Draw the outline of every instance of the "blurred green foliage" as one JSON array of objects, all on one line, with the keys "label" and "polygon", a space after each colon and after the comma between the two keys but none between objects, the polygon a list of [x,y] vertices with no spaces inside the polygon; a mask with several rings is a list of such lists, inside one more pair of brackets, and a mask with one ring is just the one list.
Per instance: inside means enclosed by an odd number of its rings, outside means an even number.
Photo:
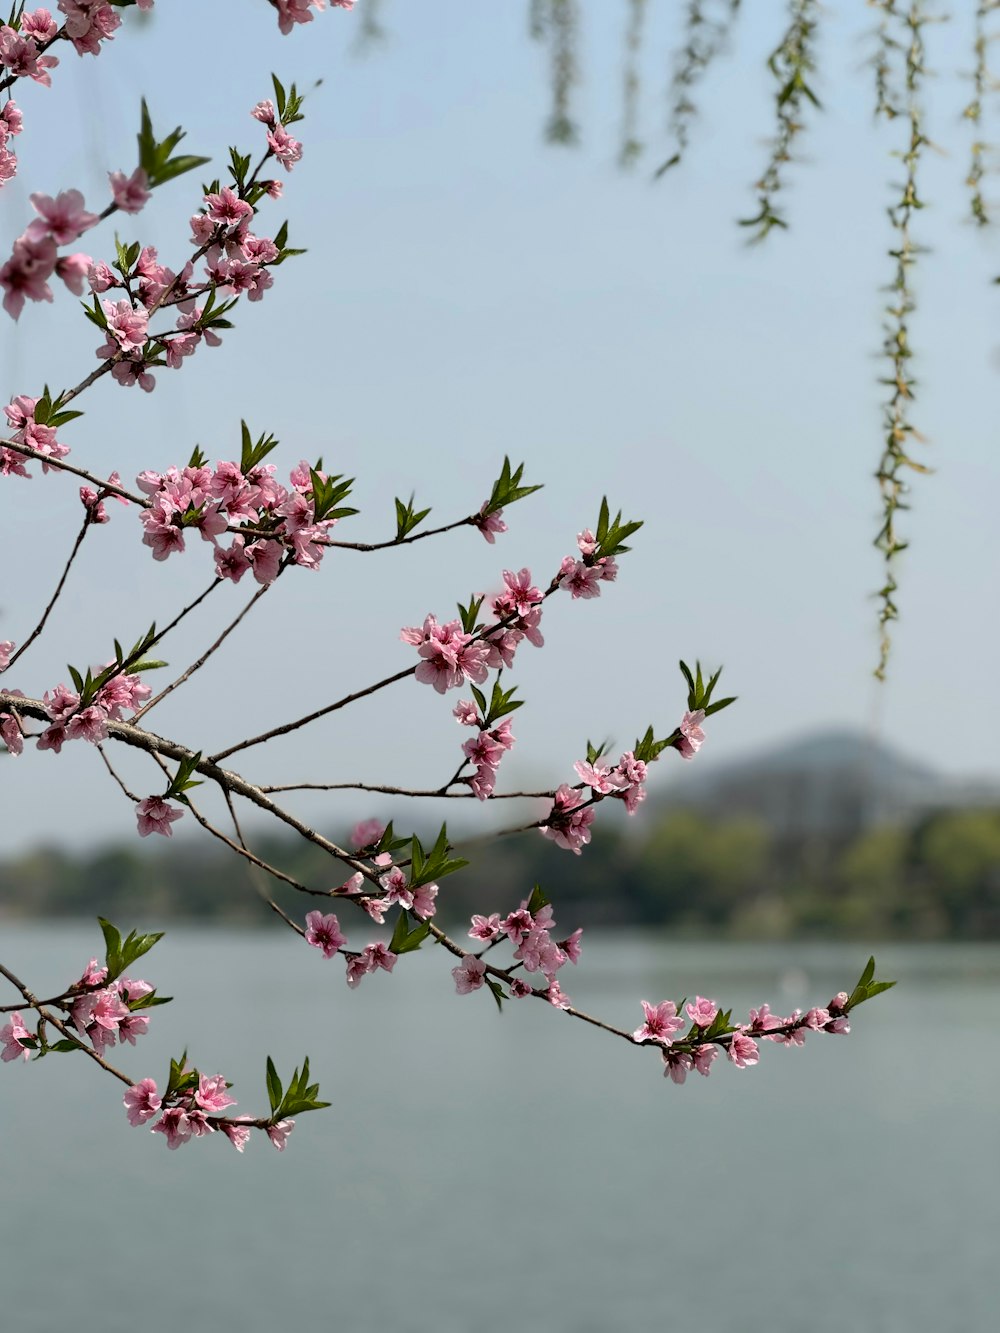
[{"label": "blurred green foliage", "polygon": [[[758,820],[674,809],[631,824],[617,808],[607,812],[602,833],[578,858],[531,833],[494,841],[489,858],[472,857],[473,866],[448,878],[439,900],[442,919],[456,925],[475,912],[510,911],[538,882],[554,904],[559,925],[656,925],[686,936],[749,938],[1000,939],[1000,809],[941,810],[905,827],[873,827],[853,835],[778,835]],[[77,855],[45,848],[0,864],[0,919],[110,915],[145,921],[185,917],[220,923],[275,921],[254,890],[254,870],[228,852],[178,840],[164,847],[123,846]],[[278,838],[250,839],[259,854],[313,888],[331,887],[330,861],[314,847]],[[266,889],[296,918],[303,914],[301,900],[273,882]],[[344,905],[341,918],[348,932],[367,926]]]}]

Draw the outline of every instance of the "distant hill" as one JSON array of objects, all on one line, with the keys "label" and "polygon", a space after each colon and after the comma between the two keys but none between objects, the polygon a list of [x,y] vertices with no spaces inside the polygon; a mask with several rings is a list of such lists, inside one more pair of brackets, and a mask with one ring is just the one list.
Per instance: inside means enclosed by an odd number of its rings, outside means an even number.
[{"label": "distant hill", "polygon": [[749,759],[722,765],[693,766],[667,788],[663,800],[672,807],[693,809],[714,815],[746,815],[759,819],[780,836],[817,834],[849,837],[874,825],[906,823],[936,810],[1000,804],[1000,784],[945,777],[924,761],[914,759],[860,733],[837,729],[797,739]]}]

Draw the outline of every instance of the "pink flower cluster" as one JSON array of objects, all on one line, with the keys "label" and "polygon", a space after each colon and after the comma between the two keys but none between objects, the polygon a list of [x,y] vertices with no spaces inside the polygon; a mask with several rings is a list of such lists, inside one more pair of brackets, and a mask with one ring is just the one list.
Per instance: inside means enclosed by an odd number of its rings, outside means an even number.
[{"label": "pink flower cluster", "polygon": [[48,10],[41,8],[34,11],[22,14],[18,28],[7,25],[0,26],[0,65],[16,78],[27,77],[45,86],[51,86],[51,78],[48,71],[59,64],[57,57],[41,54],[39,44],[45,45],[55,37],[58,29]]},{"label": "pink flower cluster", "polygon": [[642,1000],[645,1021],[633,1034],[633,1041],[655,1043],[662,1048],[664,1076],[681,1085],[692,1070],[707,1077],[721,1044],[730,1062],[739,1069],[755,1066],[759,1060],[759,1039],[801,1047],[809,1030],[845,1034],[851,1031],[846,1007],[848,995],[840,991],[825,1008],[813,1008],[804,1014],[799,1009],[787,1018],[772,1014],[767,1004],[749,1011],[749,1022],[708,1042],[701,1040],[716,1019],[720,1009],[715,1002],[699,995],[684,1007],[691,1027],[684,1039],[684,1048],[674,1047],[674,1037],[688,1025],[671,1000],[654,1005]]},{"label": "pink flower cluster", "polygon": [[[325,7],[325,0],[269,0],[277,11],[279,28],[284,35],[291,32],[293,25],[312,21],[314,15],[308,11],[313,8],[321,12]],[[330,0],[331,8],[353,9],[355,0]]]},{"label": "pink flower cluster", "polygon": [[11,98],[0,111],[0,188],[17,174],[17,157],[8,146],[9,139],[21,133],[23,126],[22,112]]},{"label": "pink flower cluster", "polygon": [[400,867],[394,867],[379,877],[379,884],[384,892],[380,898],[365,897],[361,902],[371,917],[381,924],[384,919],[384,913],[391,905],[397,905],[424,920],[428,920],[434,915],[439,888],[436,884],[424,884],[410,888],[405,872]]},{"label": "pink flower cluster", "polygon": [[113,676],[104,684],[86,707],[81,707],[81,696],[61,683],[43,695],[43,701],[52,724],[38,737],[37,748],[41,750],[49,749],[59,753],[66,740],[82,739],[95,743],[107,738],[107,721],[122,721],[126,712],[136,712],[151,694],[150,687],[144,684],[138,674],[122,672]]},{"label": "pink flower cluster", "polygon": [[466,780],[478,799],[486,800],[493,794],[498,768],[503,755],[512,748],[516,738],[512,734],[510,717],[503,717],[495,727],[489,729],[472,700],[461,700],[452,712],[461,725],[479,728],[477,735],[464,743],[461,750],[476,769],[474,775]]},{"label": "pink flower cluster", "polygon": [[[23,444],[56,461],[64,457],[71,451],[56,439],[55,428],[35,422],[34,415],[39,399],[19,394],[3,409],[13,433],[12,442]],[[28,460],[22,455],[0,445],[0,476],[16,475],[27,479],[30,475],[27,469]],[[43,461],[42,466],[43,472],[49,472],[48,464]]]},{"label": "pink flower cluster", "polygon": [[[304,460],[291,472],[289,490],[274,480],[274,464],[258,464],[245,476],[235,462],[219,462],[214,470],[206,466],[168,469],[163,475],[148,470],[137,477],[137,485],[152,501],[140,516],[145,531],[143,540],[158,561],[185,549],[184,530],[195,527],[214,546],[217,577],[237,583],[250,570],[258,583],[267,584],[276,579],[285,551],[299,567],[317,569],[325,552],[324,538],[337,519],[315,520],[311,478],[308,464]],[[228,548],[218,541],[231,525],[248,525],[258,531],[246,536],[237,532]]]},{"label": "pink flower cluster", "polygon": [[[107,489],[97,490],[89,486],[82,486],[79,491],[80,500],[90,517],[90,521],[95,524],[105,524],[110,520],[104,505],[104,500],[112,496],[121,504],[128,506],[129,502],[125,497]],[[120,476],[117,471],[110,473],[108,480],[110,486],[120,487],[121,483]]]},{"label": "pink flower cluster", "polygon": [[[469,937],[490,946],[505,938],[515,946],[513,958],[528,973],[540,973],[546,978],[547,988],[535,993],[531,986],[516,977],[511,984],[511,993],[516,996],[538,993],[545,994],[556,1007],[566,1007],[568,1001],[558,988],[556,973],[568,962],[576,963],[580,958],[582,929],[578,928],[567,938],[558,942],[552,937],[555,926],[552,907],[548,903],[533,913],[529,909],[529,900],[523,900],[518,908],[502,919],[498,912],[487,916],[473,915]],[[480,956],[468,954],[452,972],[458,994],[464,994],[479,989],[484,983],[486,966]]]},{"label": "pink flower cluster", "polygon": [[209,282],[224,292],[234,295],[246,293],[251,301],[260,300],[273,281],[266,267],[278,258],[278,249],[273,240],[255,235],[248,230],[255,213],[252,205],[239,197],[231,187],[226,186],[216,193],[205,195],[203,210],[192,216],[190,222],[193,243],[204,248],[205,272]]},{"label": "pink flower cluster", "polygon": [[584,804],[585,797],[581,791],[563,783],[555,792],[552,809],[540,829],[542,835],[553,840],[557,845],[580,855],[583,846],[589,843],[591,838],[590,828],[595,815],[594,804]]},{"label": "pink flower cluster", "polygon": [[560,586],[570,592],[572,597],[588,599],[600,596],[601,590],[600,584],[605,581],[611,582],[617,578],[618,568],[613,556],[595,557],[597,543],[590,529],[586,529],[576,537],[582,559],[567,555],[561,563],[556,579]]},{"label": "pink flower cluster", "polygon": [[609,795],[623,801],[629,814],[633,815],[646,796],[645,782],[647,775],[647,765],[644,761],[636,759],[633,751],[626,751],[614,767],[583,761],[575,763],[574,768],[584,785],[591,789],[592,796],[596,799]]},{"label": "pink flower cluster", "polygon": [[273,103],[269,99],[260,102],[252,109],[251,115],[267,127],[267,140],[271,153],[289,172],[302,156],[302,144],[293,138],[277,118],[277,114]]},{"label": "pink flower cluster", "polygon": [[[113,984],[89,991],[74,1001],[71,1008],[71,1021],[80,1033],[88,1038],[98,1054],[120,1042],[135,1045],[137,1037],[144,1035],[148,1030],[149,1018],[146,1013],[133,1013],[129,1006],[151,994],[154,988],[143,980],[120,978]],[[107,967],[98,966],[96,959],[92,959],[79,984],[90,987],[98,985],[107,977]]]},{"label": "pink flower cluster", "polygon": [[[221,1074],[210,1077],[199,1073],[197,1084],[172,1097],[166,1107],[158,1093],[156,1082],[151,1078],[144,1078],[125,1092],[123,1100],[130,1125],[140,1126],[160,1115],[151,1128],[151,1132],[164,1134],[169,1149],[175,1150],[196,1137],[204,1137],[220,1129],[239,1151],[243,1151],[249,1139],[252,1125],[245,1118],[210,1120],[208,1116],[218,1116],[237,1102],[228,1095],[229,1084]],[[283,1150],[295,1121],[285,1120],[267,1127],[268,1136],[279,1151]]]},{"label": "pink flower cluster", "polygon": [[[512,666],[517,645],[526,638],[536,646],[543,646],[544,640],[538,628],[541,617],[542,592],[531,584],[530,570],[523,568],[516,574],[508,570],[503,571],[505,591],[489,599],[496,625],[483,631],[479,637],[464,631],[459,619],[440,624],[432,614],[427,616],[422,627],[408,627],[401,630],[400,639],[416,647],[421,660],[414,674],[419,682],[431,684],[440,693],[459,687],[467,680],[479,685],[486,680],[489,670]],[[501,622],[509,619],[509,623],[499,628]]]},{"label": "pink flower cluster", "polygon": [[366,946],[359,954],[347,956],[347,970],[346,977],[348,985],[356,989],[364,975],[380,969],[391,973],[399,956],[394,953],[382,942],[373,942]]},{"label": "pink flower cluster", "polygon": [[89,255],[77,253],[59,258],[58,247],[70,244],[100,220],[85,209],[82,194],[76,189],[60,192],[55,198],[37,193],[30,195],[32,205],[39,216],[14,243],[11,257],[0,268],[0,283],[5,291],[3,307],[16,321],[23,309],[25,300],[52,302],[53,296],[48,281],[54,274],[63,280],[74,295],[82,295],[84,277],[91,263]]}]

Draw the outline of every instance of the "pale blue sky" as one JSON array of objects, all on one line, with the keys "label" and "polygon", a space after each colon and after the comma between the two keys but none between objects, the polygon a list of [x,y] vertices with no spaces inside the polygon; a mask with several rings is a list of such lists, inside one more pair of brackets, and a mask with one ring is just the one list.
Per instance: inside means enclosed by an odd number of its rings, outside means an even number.
[{"label": "pale blue sky", "polygon": [[[194,56],[191,1],[158,7],[149,35],[121,35],[98,61],[66,56],[51,88],[23,91],[22,174],[0,194],[5,246],[30,219],[27,193],[81,186],[91,207],[104,203],[104,171],[133,167],[139,96],[146,94],[158,128],[184,122],[190,148],[222,161],[229,142],[256,148],[261,130],[246,114],[276,73],[303,86],[322,76],[301,131],[306,153],[269,216],[311,253],[282,267],[262,304],[239,309],[237,329],[145,395],[102,381],[65,437],[78,461],[123,475],[184,461],[197,441],[213,459],[236,455],[240,416],[281,439],[280,468],[321,453],[329,469],[356,476],[360,515],[340,535],[368,540],[390,534],[392,497],[411,491],[443,521],[479,506],[506,451],[546,490],[508,512],[511,531],[492,549],[472,530],[400,552],[331,555],[319,574],[291,571],[197,681],[150,717],[155,728],[204,750],[310,710],[412,662],[398,630],[498,582],[501,568],[528,565],[541,582],[595,517],[601,495],[647,523],[600,602],[549,601],[544,651],[523,648],[516,675],[528,703],[515,720],[519,743],[500,776],[509,784],[567,781],[589,735],[628,744],[650,722],[669,731],[683,710],[677,657],[721,663],[740,703],[713,723],[698,764],[720,763],[821,725],[865,728],[949,771],[998,775],[995,499],[1000,471],[995,447],[1000,253],[995,235],[964,224],[968,129],[960,121],[970,31],[957,22],[928,32],[935,82],[928,130],[944,151],[930,156],[919,236],[935,247],[917,275],[921,309],[912,324],[922,388],[915,414],[938,474],[916,484],[889,685],[874,685],[877,491],[871,478],[879,454],[879,283],[886,279],[889,129],[872,127],[866,49],[855,12],[832,6],[822,43],[824,116],[813,115],[788,205],[793,230],[751,250],[732,220],[749,209],[770,123],[763,58],[781,27],[783,5],[755,0],[734,51],[708,79],[688,161],[659,185],[615,169],[623,5],[588,2],[581,148],[555,151],[541,142],[547,106],[544,54],[527,40],[525,4],[390,3],[390,40],[363,58],[351,52],[358,14],[330,13],[282,40],[264,0],[212,0],[222,72]],[[133,517],[121,511],[91,537],[48,634],[6,681],[34,694],[171,613],[212,576],[207,546],[154,565]],[[244,772],[260,781],[377,779],[435,786],[453,771],[462,737],[449,714],[453,701],[408,681],[274,749],[246,755]],[[77,846],[134,833],[134,817],[82,743],[56,757],[32,752],[0,769],[5,848],[67,834]],[[54,476],[0,489],[0,632],[19,642],[57,575],[79,516],[75,486]],[[66,291],[0,329],[6,395],[75,382],[94,365],[95,333]],[[146,212],[119,225],[175,266],[198,195],[194,176],[164,187]],[[249,592],[224,588],[165,654],[180,668],[208,642],[223,606],[233,615]],[[649,46],[646,132],[655,141],[662,109],[662,52],[674,6],[651,6],[664,29]],[[401,807],[313,799],[300,809],[325,825]],[[128,777],[145,791],[163,789],[153,766],[132,756]],[[109,258],[108,225],[85,239],[93,254]]]}]

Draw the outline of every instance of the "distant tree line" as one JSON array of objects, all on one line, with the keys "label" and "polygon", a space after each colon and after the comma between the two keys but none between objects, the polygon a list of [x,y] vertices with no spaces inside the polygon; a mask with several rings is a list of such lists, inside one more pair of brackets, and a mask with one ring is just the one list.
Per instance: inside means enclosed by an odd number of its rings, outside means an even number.
[{"label": "distant tree line", "polygon": [[[993,809],[942,810],[907,827],[877,826],[853,836],[776,834],[760,821],[677,809],[645,823],[644,833],[624,820],[618,830],[606,827],[580,858],[566,853],[530,833],[493,845],[486,882],[481,869],[456,874],[442,887],[442,912],[452,923],[507,901],[514,907],[537,881],[557,906],[561,925],[656,925],[684,935],[771,939],[818,936],[914,939],[1000,938],[1000,811]],[[253,890],[250,867],[222,851],[179,840],[159,848],[116,846],[79,855],[60,850],[37,850],[0,863],[0,918],[87,917],[100,913],[138,924],[167,917],[264,924],[273,917]],[[307,846],[265,839],[257,846],[262,857],[316,888],[329,888],[326,860]],[[272,882],[268,889],[292,914],[301,915],[301,906]]]}]

